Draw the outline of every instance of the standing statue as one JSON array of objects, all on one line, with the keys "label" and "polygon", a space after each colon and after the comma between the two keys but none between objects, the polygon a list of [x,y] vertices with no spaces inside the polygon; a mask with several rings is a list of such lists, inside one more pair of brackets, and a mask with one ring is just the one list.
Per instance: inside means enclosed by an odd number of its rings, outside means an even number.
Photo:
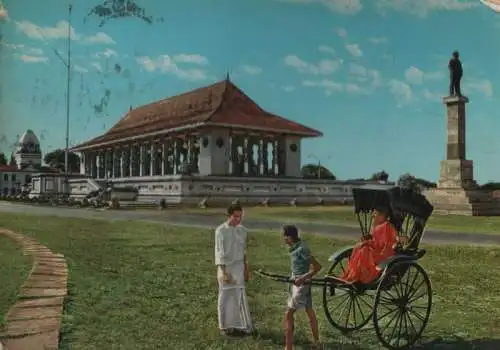
[{"label": "standing statue", "polygon": [[459,51],[454,51],[448,65],[449,70],[450,74],[450,79],[449,90],[450,96],[461,96],[460,82],[463,75],[463,71],[461,62],[459,58]]}]

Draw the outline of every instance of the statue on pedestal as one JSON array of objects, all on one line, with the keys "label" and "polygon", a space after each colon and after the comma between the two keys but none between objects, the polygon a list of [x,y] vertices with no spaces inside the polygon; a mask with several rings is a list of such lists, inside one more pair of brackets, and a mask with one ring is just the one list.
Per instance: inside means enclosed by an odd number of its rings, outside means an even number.
[{"label": "statue on pedestal", "polygon": [[448,67],[450,73],[450,77],[449,92],[450,96],[462,96],[460,86],[461,79],[463,75],[463,71],[461,62],[459,58],[459,52],[455,50],[452,54],[452,57],[449,62]]}]

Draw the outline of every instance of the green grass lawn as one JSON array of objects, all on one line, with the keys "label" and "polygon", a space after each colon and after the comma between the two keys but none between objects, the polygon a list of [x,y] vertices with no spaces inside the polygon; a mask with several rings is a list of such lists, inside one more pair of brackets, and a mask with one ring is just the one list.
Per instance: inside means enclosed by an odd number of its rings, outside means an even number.
[{"label": "green grass lawn", "polygon": [[[335,224],[344,226],[359,227],[356,217],[353,212],[353,207],[349,206],[331,206],[283,207],[249,207],[245,208],[245,214],[254,219],[259,219],[274,220],[282,222],[288,222],[292,221],[298,223],[310,222]],[[446,232],[475,233],[496,234],[500,234],[500,217],[472,217],[453,215],[443,215],[433,214],[429,220],[427,228],[430,230]],[[220,214],[222,218],[224,214],[224,209],[216,208],[209,209],[187,209],[196,213],[211,215],[215,213]]]},{"label": "green grass lawn", "polygon": [[1,234],[0,235],[0,330],[5,324],[5,317],[10,308],[15,304],[21,286],[27,277],[32,266],[31,257],[23,255],[22,246],[13,240]]},{"label": "green grass lawn", "polygon": [[[244,339],[222,339],[218,333],[216,308],[217,288],[213,263],[213,231],[188,228],[176,228],[138,222],[112,222],[3,214],[0,218],[0,227],[6,227],[36,238],[54,251],[65,254],[69,265],[69,296],[63,320],[62,349],[80,350],[129,349],[282,349],[282,322],[287,294],[285,285],[254,276],[248,284],[248,293],[251,310],[259,335]],[[428,253],[422,261],[432,280],[435,294],[433,313],[423,339],[424,349],[500,349],[500,295],[498,291],[500,272],[495,263],[500,257],[500,248],[469,248],[453,246],[428,247]],[[281,237],[276,233],[251,233],[249,256],[251,268],[259,268],[286,273],[289,266],[287,251],[282,245]],[[319,288],[314,294],[316,309],[319,316],[321,337],[328,345],[327,349],[380,349],[379,344],[372,330],[365,330],[350,336],[343,336],[331,328],[323,315]],[[326,268],[328,255],[347,243],[322,237],[306,236],[315,255]],[[298,314],[296,330],[298,344],[306,344],[309,337],[305,315]]]}]

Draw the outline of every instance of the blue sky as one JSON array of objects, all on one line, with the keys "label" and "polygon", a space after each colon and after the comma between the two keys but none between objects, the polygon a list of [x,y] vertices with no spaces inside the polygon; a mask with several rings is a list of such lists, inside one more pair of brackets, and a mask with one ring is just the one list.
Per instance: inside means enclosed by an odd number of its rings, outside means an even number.
[{"label": "blue sky", "polygon": [[[476,0],[250,0],[136,0],[154,19],[152,25],[135,17],[110,20],[100,27],[98,19],[86,13],[100,1],[73,1],[72,70],[70,143],[76,144],[102,133],[120,119],[131,105],[136,106],[223,79],[229,70],[233,81],[264,108],[272,112],[319,129],[325,133],[323,138],[304,141],[304,163],[315,161],[307,158],[310,153],[320,159],[341,179],[364,177],[384,168],[394,180],[405,171],[434,181],[439,177],[439,163],[445,156],[445,110],[440,98],[447,94],[447,60],[454,49],[460,49],[464,67],[463,91],[469,98],[467,126],[467,157],[475,161],[475,178],[480,182],[500,180],[500,118],[496,87],[500,77],[499,53],[500,16]],[[66,55],[67,0],[3,0],[9,18],[0,22],[2,41],[0,56],[1,85],[0,96],[0,131],[3,151],[8,152],[17,135],[30,127],[40,137],[43,151],[65,146],[65,67],[54,51]]]}]

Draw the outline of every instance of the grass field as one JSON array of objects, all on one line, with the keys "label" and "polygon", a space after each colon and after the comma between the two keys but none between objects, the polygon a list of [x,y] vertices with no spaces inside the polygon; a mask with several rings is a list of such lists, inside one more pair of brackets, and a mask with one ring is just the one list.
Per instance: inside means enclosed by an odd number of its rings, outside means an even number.
[{"label": "grass field", "polygon": [[[123,349],[282,349],[282,320],[286,298],[286,286],[254,276],[248,285],[250,307],[258,332],[256,336],[244,339],[223,339],[218,335],[216,310],[217,291],[213,261],[213,232],[208,230],[178,228],[135,222],[112,222],[42,217],[32,217],[16,214],[1,214],[0,227],[6,227],[36,238],[54,251],[65,254],[70,268],[69,281],[70,295],[63,320],[62,349],[82,350]],[[500,284],[500,272],[495,263],[500,257],[500,248],[467,248],[454,246],[430,247],[422,262],[431,277],[435,294],[433,313],[421,349],[500,349],[500,296],[497,291]],[[260,268],[278,272],[287,272],[289,265],[287,252],[277,233],[252,233],[249,250],[250,266],[254,269]],[[328,349],[380,349],[373,330],[365,330],[347,337],[332,329],[324,317],[318,288],[314,296],[319,319],[321,336]],[[328,255],[346,243],[325,238],[306,236],[307,240],[318,260],[326,266]],[[309,337],[305,315],[298,314],[296,329],[298,344],[306,345]]]},{"label": "grass field", "polygon": [[5,236],[0,233],[0,329],[5,323],[5,317],[9,309],[13,306],[17,299],[19,290],[22,284],[28,276],[28,274],[32,266],[32,262],[30,257],[23,255],[22,248],[20,244]]},{"label": "grass field", "polygon": [[[282,222],[292,222],[299,223],[310,222],[335,224],[344,226],[359,227],[356,217],[353,212],[352,206],[322,206],[302,207],[245,207],[245,215],[254,219],[259,219],[274,220]],[[471,233],[500,234],[500,217],[472,217],[453,215],[441,215],[433,214],[429,220],[427,229],[437,231],[448,232]],[[211,215],[215,213],[220,214],[222,218],[224,214],[224,209],[218,208],[210,208],[208,209],[188,209],[190,211],[202,214]]]}]

